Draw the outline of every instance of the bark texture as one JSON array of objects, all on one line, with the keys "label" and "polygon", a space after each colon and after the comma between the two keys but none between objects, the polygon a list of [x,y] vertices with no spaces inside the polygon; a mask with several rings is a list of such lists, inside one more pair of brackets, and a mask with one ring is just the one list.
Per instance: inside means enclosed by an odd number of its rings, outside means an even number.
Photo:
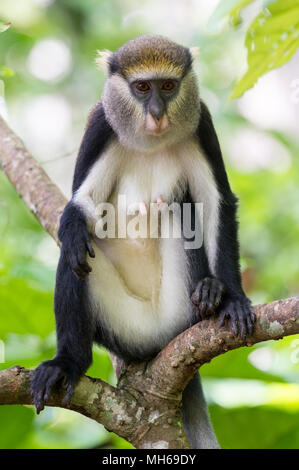
[{"label": "bark texture", "polygon": [[[125,438],[137,448],[164,448],[187,449],[189,445],[181,420],[180,411],[182,392],[199,367],[213,358],[230,350],[268,340],[299,333],[299,296],[253,307],[257,317],[253,337],[247,337],[245,341],[233,335],[228,327],[219,327],[218,319],[205,320],[180,334],[150,362],[144,363],[125,364],[113,357],[114,367],[119,380],[116,388],[100,380],[85,376],[81,378],[68,408],[81,413],[104,425],[107,429]],[[25,148],[21,140],[12,132],[4,121],[0,117],[0,165],[26,204],[50,235],[58,242],[57,233],[60,217],[67,202],[65,198],[36,161]],[[30,385],[32,371],[16,366],[0,372],[0,404],[31,404]],[[54,391],[46,405],[62,407],[63,388]]]}]

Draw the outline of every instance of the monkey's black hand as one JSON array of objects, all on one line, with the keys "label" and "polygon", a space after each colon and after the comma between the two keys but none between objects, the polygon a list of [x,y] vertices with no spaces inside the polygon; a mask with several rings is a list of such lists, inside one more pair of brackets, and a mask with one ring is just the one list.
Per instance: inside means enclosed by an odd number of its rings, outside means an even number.
[{"label": "monkey's black hand", "polygon": [[226,319],[230,319],[232,327],[233,332],[237,337],[238,333],[243,339],[248,336],[252,335],[255,318],[255,315],[252,309],[250,300],[245,296],[234,296],[230,295],[226,297],[220,311],[220,326],[224,325]]},{"label": "monkey's black hand", "polygon": [[65,396],[62,403],[65,407],[69,403],[73,394],[75,386],[79,379],[81,374],[76,368],[74,362],[68,359],[56,357],[52,360],[46,361],[40,364],[33,373],[33,378],[31,386],[31,395],[38,415],[44,408],[45,402],[49,399],[52,388],[61,381],[63,386],[66,390]]},{"label": "monkey's black hand", "polygon": [[69,228],[64,234],[62,241],[62,252],[65,257],[67,262],[71,268],[74,273],[79,279],[84,280],[91,271],[91,267],[89,265],[87,261],[87,251],[90,257],[94,258],[95,254],[90,242],[90,237],[88,233],[85,225],[81,224],[76,224],[76,227]]},{"label": "monkey's black hand", "polygon": [[197,284],[196,288],[191,297],[192,302],[197,306],[199,314],[199,319],[201,320],[215,313],[217,308],[220,304],[224,291],[225,291],[224,284],[220,281],[218,279],[206,277]]}]

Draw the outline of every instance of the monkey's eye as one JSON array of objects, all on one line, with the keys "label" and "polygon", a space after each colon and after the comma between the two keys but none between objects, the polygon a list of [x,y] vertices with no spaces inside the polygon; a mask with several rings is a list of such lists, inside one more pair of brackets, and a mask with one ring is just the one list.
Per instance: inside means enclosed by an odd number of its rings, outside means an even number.
[{"label": "monkey's eye", "polygon": [[176,87],[177,83],[175,80],[165,80],[162,84],[162,85],[161,89],[168,92],[173,90]]},{"label": "monkey's eye", "polygon": [[143,93],[148,91],[150,90],[150,86],[148,82],[144,81],[140,81],[138,82],[137,82],[135,86],[136,86],[136,88],[139,92],[143,92]]}]

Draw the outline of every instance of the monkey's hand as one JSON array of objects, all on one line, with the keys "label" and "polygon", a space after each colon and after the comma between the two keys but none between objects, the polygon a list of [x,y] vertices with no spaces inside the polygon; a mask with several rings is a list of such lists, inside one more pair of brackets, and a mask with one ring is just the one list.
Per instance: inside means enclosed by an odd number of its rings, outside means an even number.
[{"label": "monkey's hand", "polygon": [[199,320],[202,320],[215,313],[222,299],[225,289],[224,284],[219,280],[214,278],[206,277],[197,284],[196,288],[191,297],[192,302],[197,306],[198,312]]},{"label": "monkey's hand", "polygon": [[57,357],[51,360],[45,361],[38,366],[33,373],[33,378],[31,386],[31,395],[38,415],[44,408],[45,402],[49,399],[52,388],[58,383],[61,382],[66,391],[62,404],[64,406],[68,405],[73,394],[75,386],[81,376],[81,372],[76,368],[76,364],[72,361],[70,359]]},{"label": "monkey's hand", "polygon": [[89,265],[87,261],[87,251],[90,257],[94,258],[95,254],[90,242],[90,237],[87,230],[86,226],[82,224],[76,224],[76,227],[72,227],[65,231],[63,235],[62,242],[62,255],[64,255],[67,262],[74,273],[80,280],[85,280],[87,276],[91,271],[91,267]]},{"label": "monkey's hand", "polygon": [[250,336],[252,333],[255,320],[255,315],[252,309],[250,300],[246,296],[228,295],[224,300],[223,304],[220,310],[220,326],[224,325],[226,319],[230,319],[233,332],[237,337],[238,333],[243,339],[247,336]]}]

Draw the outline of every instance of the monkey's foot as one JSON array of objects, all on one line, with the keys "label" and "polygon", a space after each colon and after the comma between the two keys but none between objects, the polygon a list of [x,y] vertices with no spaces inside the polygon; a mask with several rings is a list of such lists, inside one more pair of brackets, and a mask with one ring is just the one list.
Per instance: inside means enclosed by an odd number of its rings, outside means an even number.
[{"label": "monkey's foot", "polygon": [[222,299],[225,289],[223,283],[217,279],[208,277],[206,277],[197,284],[196,288],[191,297],[192,302],[196,305],[198,309],[199,319],[201,320],[215,313]]},{"label": "monkey's foot", "polygon": [[73,394],[75,386],[79,379],[80,375],[75,369],[74,363],[63,358],[54,358],[53,360],[45,361],[38,366],[33,373],[33,378],[31,388],[31,395],[38,415],[44,408],[45,404],[49,399],[52,388],[60,381],[65,389],[65,396],[62,402],[63,406],[68,405]]},{"label": "monkey's foot", "polygon": [[237,337],[238,333],[243,339],[247,336],[252,335],[255,318],[255,315],[251,307],[251,303],[249,299],[245,296],[234,297],[229,295],[224,301],[223,305],[220,311],[220,326],[224,325],[226,319],[230,319],[233,332]]}]

